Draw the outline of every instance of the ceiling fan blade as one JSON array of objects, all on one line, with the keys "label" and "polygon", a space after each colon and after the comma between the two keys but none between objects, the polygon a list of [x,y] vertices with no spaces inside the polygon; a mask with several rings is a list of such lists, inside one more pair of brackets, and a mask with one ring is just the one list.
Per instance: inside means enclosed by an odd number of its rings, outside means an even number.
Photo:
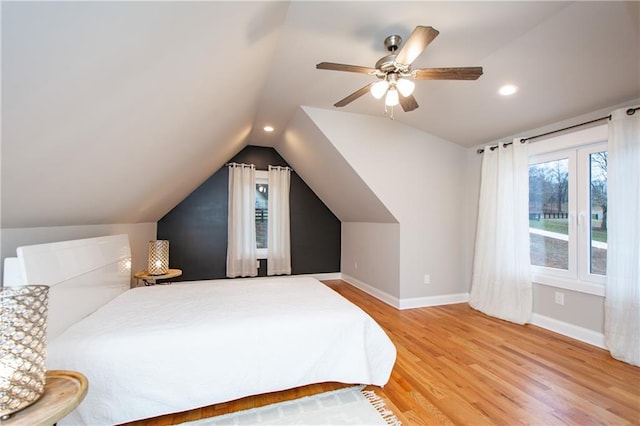
[{"label": "ceiling fan blade", "polygon": [[436,37],[440,32],[431,27],[421,26],[417,26],[411,34],[403,46],[399,51],[396,57],[395,61],[400,64],[406,65],[410,65]]},{"label": "ceiling fan blade", "polygon": [[477,80],[483,73],[482,67],[458,67],[456,68],[435,68],[417,69],[412,72],[413,78],[420,80]]},{"label": "ceiling fan blade", "polygon": [[337,63],[325,62],[321,62],[316,65],[317,70],[318,69],[328,70],[343,71],[370,74],[374,74],[376,70],[373,68],[361,66],[343,64]]},{"label": "ceiling fan blade", "polygon": [[400,94],[399,95],[399,101],[402,107],[405,112],[409,112],[414,110],[418,108],[419,106],[414,96],[412,95],[405,97]]},{"label": "ceiling fan blade", "polygon": [[367,93],[369,92],[370,88],[374,83],[371,83],[367,85],[356,91],[334,104],[335,107],[343,107]]}]

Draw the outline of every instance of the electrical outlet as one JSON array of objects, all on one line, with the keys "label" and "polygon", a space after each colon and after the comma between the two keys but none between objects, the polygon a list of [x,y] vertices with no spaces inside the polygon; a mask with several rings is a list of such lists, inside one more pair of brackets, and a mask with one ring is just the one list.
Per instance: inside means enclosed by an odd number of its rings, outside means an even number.
[{"label": "electrical outlet", "polygon": [[430,276],[429,274],[425,274],[424,277],[424,284],[430,284],[431,280],[430,282]]},{"label": "electrical outlet", "polygon": [[354,262],[354,267],[356,271],[358,268],[358,263],[357,262],[358,261]]},{"label": "electrical outlet", "polygon": [[555,303],[560,305],[564,305],[564,293],[560,292],[555,292]]}]

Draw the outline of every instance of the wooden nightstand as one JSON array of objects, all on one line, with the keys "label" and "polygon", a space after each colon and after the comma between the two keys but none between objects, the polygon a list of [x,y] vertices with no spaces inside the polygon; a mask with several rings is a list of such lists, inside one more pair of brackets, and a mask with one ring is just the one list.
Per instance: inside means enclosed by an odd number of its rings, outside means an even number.
[{"label": "wooden nightstand", "polygon": [[141,271],[134,274],[134,278],[138,280],[142,279],[145,285],[146,286],[155,285],[157,280],[162,280],[174,278],[182,275],[182,270],[178,269],[169,269],[167,273],[162,275],[150,275],[147,270]]},{"label": "wooden nightstand", "polygon": [[8,426],[10,425],[49,426],[54,424],[72,411],[79,405],[86,395],[88,388],[88,382],[85,376],[77,372],[61,370],[52,370],[46,372],[46,379],[44,393],[41,398],[29,406],[13,414],[6,420],[1,421],[2,426]]}]

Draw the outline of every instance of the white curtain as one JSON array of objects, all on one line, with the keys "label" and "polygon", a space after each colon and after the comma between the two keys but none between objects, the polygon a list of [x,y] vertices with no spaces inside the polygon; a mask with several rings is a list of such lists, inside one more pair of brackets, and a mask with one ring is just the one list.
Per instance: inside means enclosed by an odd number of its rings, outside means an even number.
[{"label": "white curtain", "polygon": [[489,146],[485,147],[483,157],[478,219],[472,282],[469,304],[474,308],[486,314],[519,324],[527,323],[530,319],[532,311],[532,290],[530,266],[528,219],[528,146],[515,139],[512,144],[506,147],[502,143],[492,151]]},{"label": "white curtain", "polygon": [[227,268],[227,277],[251,277],[257,275],[257,255],[255,221],[255,196],[256,186],[255,169],[254,165],[236,164],[229,164],[229,173],[228,224]]},{"label": "white curtain", "polygon": [[269,166],[268,178],[269,186],[268,209],[268,239],[267,262],[267,275],[274,275],[291,274],[290,235],[290,212],[289,203],[290,181],[290,169],[286,167],[274,166]]},{"label": "white curtain", "polygon": [[640,366],[640,111],[636,111],[634,115],[627,115],[625,108],[613,112],[609,123],[607,184],[608,188],[608,239],[607,262],[607,280],[605,298],[605,336],[606,344],[613,357],[632,364]]}]

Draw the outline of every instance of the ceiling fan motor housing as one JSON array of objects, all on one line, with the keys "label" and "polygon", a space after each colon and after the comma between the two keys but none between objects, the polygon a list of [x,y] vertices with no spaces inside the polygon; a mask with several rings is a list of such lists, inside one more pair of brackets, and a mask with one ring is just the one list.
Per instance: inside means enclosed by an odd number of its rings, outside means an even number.
[{"label": "ceiling fan motor housing", "polygon": [[377,70],[381,71],[381,75],[378,75],[379,78],[384,78],[387,73],[396,72],[403,74],[407,74],[410,72],[409,65],[399,64],[395,61],[397,56],[395,52],[400,46],[403,40],[400,35],[391,35],[385,38],[384,43],[386,48],[391,54],[384,56],[376,62],[375,67]]},{"label": "ceiling fan motor housing", "polygon": [[396,54],[392,54],[390,55],[386,55],[376,62],[375,67],[378,70],[382,71],[384,74],[395,71],[396,67],[395,64]]}]

